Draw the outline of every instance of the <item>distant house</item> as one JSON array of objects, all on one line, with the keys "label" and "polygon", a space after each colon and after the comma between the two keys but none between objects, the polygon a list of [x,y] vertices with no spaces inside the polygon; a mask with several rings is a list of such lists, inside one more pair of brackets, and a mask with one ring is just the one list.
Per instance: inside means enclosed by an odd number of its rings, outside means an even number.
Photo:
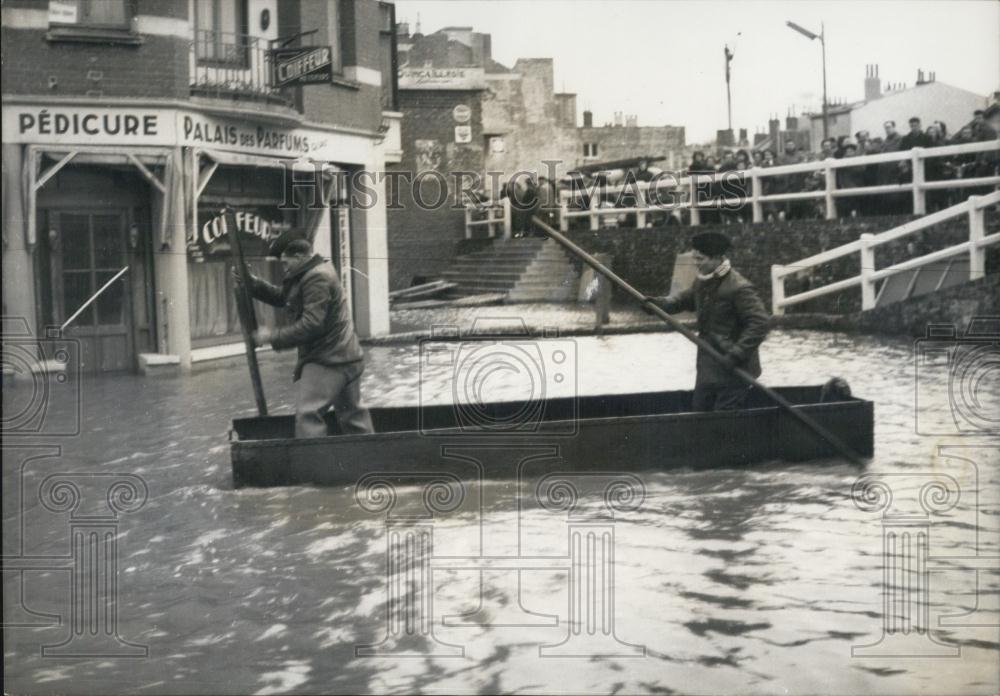
[{"label": "distant house", "polygon": [[[912,87],[898,87],[882,92],[876,68],[870,72],[865,82],[866,99],[856,102],[828,107],[828,126],[830,138],[853,134],[861,130],[868,130],[873,138],[884,134],[883,125],[886,120],[894,120],[898,130],[904,134],[908,129],[907,121],[914,116],[920,118],[924,127],[935,121],[941,121],[947,126],[948,134],[952,135],[971,120],[973,111],[985,108],[988,104],[987,97],[936,80],[933,72],[926,75],[919,70],[917,84]],[[818,152],[823,136],[822,112],[807,115],[811,121],[810,148]]]}]

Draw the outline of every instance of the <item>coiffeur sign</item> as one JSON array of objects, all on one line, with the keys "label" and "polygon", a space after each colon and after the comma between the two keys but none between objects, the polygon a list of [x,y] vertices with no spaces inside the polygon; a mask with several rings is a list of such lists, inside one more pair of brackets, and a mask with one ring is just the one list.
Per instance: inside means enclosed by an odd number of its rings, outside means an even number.
[{"label": "coiffeur sign", "polygon": [[[251,257],[265,257],[269,243],[290,227],[281,220],[280,211],[264,206],[260,206],[252,209],[237,210],[234,214],[237,230],[247,240],[244,244],[245,253]],[[187,241],[187,250],[192,261],[200,262],[219,256],[229,259],[230,247],[226,222],[216,208],[199,207],[198,224]]]},{"label": "coiffeur sign", "polygon": [[271,50],[273,73],[272,83],[274,87],[279,87],[330,82],[333,76],[332,65],[332,51],[330,46],[317,46],[313,47],[282,48]]}]

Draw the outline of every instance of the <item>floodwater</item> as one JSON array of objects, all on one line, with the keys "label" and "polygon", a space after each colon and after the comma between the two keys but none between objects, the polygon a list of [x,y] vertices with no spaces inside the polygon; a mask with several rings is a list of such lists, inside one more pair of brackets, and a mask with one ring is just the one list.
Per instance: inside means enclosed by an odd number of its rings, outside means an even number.
[{"label": "floodwater", "polygon": [[[6,693],[566,693],[997,694],[1000,648],[1000,482],[995,361],[953,376],[942,360],[913,363],[913,342],[790,331],[773,333],[763,348],[764,380],[771,385],[819,383],[836,374],[876,405],[876,456],[863,472],[837,460],[791,465],[774,462],[750,469],[625,474],[623,462],[605,461],[607,474],[570,481],[579,497],[549,481],[466,482],[443,489],[421,480],[395,490],[303,487],[232,490],[227,435],[230,418],[255,412],[245,370],[238,364],[179,379],[120,377],[82,382],[78,412],[71,382],[52,390],[41,437],[6,437],[4,453],[4,660]],[[679,334],[570,338],[537,346],[544,361],[562,350],[562,382],[546,382],[552,393],[596,393],[691,388],[694,351]],[[456,353],[426,361],[417,344],[371,348],[362,390],[370,405],[438,403],[475,396],[455,376]],[[272,413],[290,411],[290,358],[266,356],[262,369]],[[526,386],[512,367],[482,375],[483,398],[523,398]],[[30,403],[24,382],[4,390],[5,406]],[[117,598],[111,609],[93,598],[92,585]],[[510,451],[512,469],[532,452]]]}]

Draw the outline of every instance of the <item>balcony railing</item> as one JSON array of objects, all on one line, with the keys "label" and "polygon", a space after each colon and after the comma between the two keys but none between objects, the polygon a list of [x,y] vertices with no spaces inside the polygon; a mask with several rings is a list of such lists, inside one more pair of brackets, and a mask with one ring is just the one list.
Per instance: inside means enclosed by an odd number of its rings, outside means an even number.
[{"label": "balcony railing", "polygon": [[190,47],[191,73],[191,91],[193,95],[240,100],[264,101],[293,107],[291,91],[273,88],[271,61],[266,42],[258,37],[228,32],[198,30]]}]

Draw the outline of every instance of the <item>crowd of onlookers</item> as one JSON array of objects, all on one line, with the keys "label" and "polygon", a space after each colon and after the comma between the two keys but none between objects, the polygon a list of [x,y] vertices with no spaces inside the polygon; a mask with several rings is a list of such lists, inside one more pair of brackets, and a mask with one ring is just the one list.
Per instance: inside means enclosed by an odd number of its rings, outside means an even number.
[{"label": "crowd of onlookers", "polygon": [[[998,134],[985,120],[983,110],[976,110],[970,123],[951,136],[943,122],[936,121],[924,128],[919,117],[910,118],[906,135],[900,134],[894,121],[884,122],[884,136],[871,137],[868,130],[860,130],[853,136],[823,139],[819,152],[801,151],[793,139],[786,140],[781,155],[770,149],[723,151],[720,160],[696,151],[687,170],[687,174],[712,174],[743,171],[755,166],[764,168],[887,153],[995,140]],[[997,174],[1000,160],[995,152],[925,159],[924,181],[938,181],[992,176]],[[912,173],[909,159],[877,164],[837,168],[836,173],[836,189],[849,189],[883,185],[911,183]],[[912,211],[912,196],[907,192],[838,197],[839,214],[891,214]],[[766,195],[819,190],[826,188],[825,171],[761,178],[762,193]],[[821,217],[825,214],[825,203],[821,198],[795,201],[764,203],[765,219]],[[958,190],[936,189],[927,192],[927,209],[931,211],[948,206],[975,192],[966,189]],[[708,199],[750,193],[750,182],[735,174],[730,186],[717,185],[710,192]],[[717,217],[725,221],[742,220],[747,217],[745,212],[721,206],[718,211],[711,210],[702,213],[703,219]]]},{"label": "crowd of onlookers", "polygon": [[[569,210],[581,213],[595,205],[604,211],[600,216],[601,227],[634,226],[641,220],[646,226],[687,222],[691,212],[674,205],[687,199],[690,189],[659,184],[645,191],[633,184],[658,181],[666,174],[674,181],[693,175],[724,175],[699,183],[696,178],[700,223],[751,221],[751,209],[745,199],[753,194],[751,177],[743,173],[754,167],[766,168],[864,156],[995,140],[999,134],[984,118],[984,111],[976,110],[971,121],[952,136],[943,122],[935,121],[925,128],[918,117],[910,118],[906,134],[899,133],[895,121],[884,122],[884,135],[872,137],[866,129],[849,136],[823,139],[818,152],[799,149],[794,137],[787,138],[780,154],[770,147],[723,150],[718,157],[695,151],[689,164],[682,172],[665,173],[641,158],[633,168],[608,172],[572,172],[558,182],[544,177],[521,176],[503,185],[498,198],[511,198],[514,233],[532,233],[531,216],[537,216],[557,227],[561,194],[569,190]],[[930,182],[1000,175],[1000,153],[995,151],[925,158],[924,180]],[[912,183],[911,162],[907,160],[835,168],[837,190]],[[913,211],[912,192],[904,190],[836,197],[838,216],[899,214]],[[820,170],[760,177],[761,193],[766,196],[825,190],[827,172]],[[761,203],[765,220],[825,218],[825,199],[821,196]],[[929,213],[975,195],[996,188],[937,188],[926,192],[926,208]],[[571,228],[589,226],[588,216],[578,215],[570,219]],[[624,210],[617,215],[606,209],[642,208],[642,214]],[[488,202],[485,192],[475,196],[478,205]],[[484,207],[475,218],[485,218]]]}]

